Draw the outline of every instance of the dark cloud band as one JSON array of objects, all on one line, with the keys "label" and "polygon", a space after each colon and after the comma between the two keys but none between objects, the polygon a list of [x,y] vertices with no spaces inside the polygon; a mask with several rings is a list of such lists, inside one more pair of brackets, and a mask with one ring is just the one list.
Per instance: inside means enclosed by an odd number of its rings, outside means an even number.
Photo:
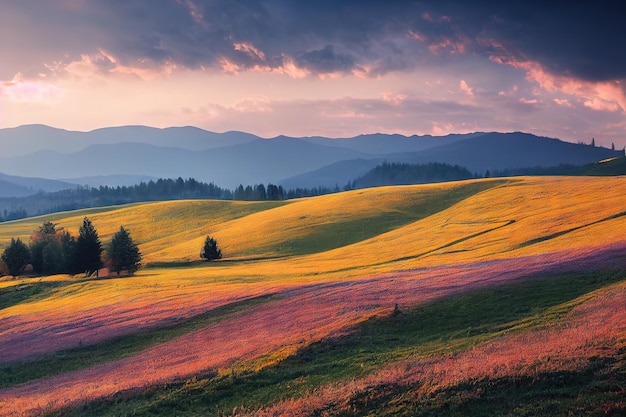
[{"label": "dark cloud band", "polygon": [[[626,56],[622,49],[626,35],[619,3],[571,2],[565,7],[562,2],[543,2],[539,8],[531,2],[455,1],[434,2],[353,0],[333,1],[250,0],[246,1],[220,0],[138,0],[126,1],[72,0],[53,2],[24,0],[5,5],[0,22],[2,40],[11,39],[14,45],[23,50],[34,50],[38,55],[6,64],[5,71],[41,72],[44,64],[60,60],[77,60],[81,55],[105,50],[125,65],[159,65],[170,63],[191,68],[218,66],[226,60],[244,69],[260,65],[275,68],[282,66],[287,56],[300,67],[317,74],[346,73],[367,68],[374,75],[426,65],[430,55],[498,54],[510,59],[536,61],[552,73],[593,81],[626,79]],[[248,45],[248,49],[237,48],[236,45]]]}]

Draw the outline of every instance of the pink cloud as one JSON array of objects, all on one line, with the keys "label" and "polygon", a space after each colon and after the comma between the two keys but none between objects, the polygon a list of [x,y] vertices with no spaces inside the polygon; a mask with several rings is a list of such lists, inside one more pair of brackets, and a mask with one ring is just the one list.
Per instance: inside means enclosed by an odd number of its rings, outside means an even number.
[{"label": "pink cloud", "polygon": [[177,3],[185,6],[189,9],[189,13],[192,18],[195,22],[199,24],[204,25],[204,16],[200,7],[195,4],[192,0],[176,0]]},{"label": "pink cloud", "polygon": [[233,43],[234,50],[243,52],[252,57],[261,61],[265,61],[265,54],[250,43],[244,42],[239,43]]},{"label": "pink cloud", "polygon": [[242,69],[239,65],[231,61],[224,57],[223,57],[219,59],[219,63],[222,71],[226,73],[233,74],[238,74]]},{"label": "pink cloud", "polygon": [[[310,71],[297,65],[292,58],[284,55],[282,61],[282,65],[278,67],[271,67],[270,65],[262,64],[257,64],[251,67],[242,66],[224,57],[219,58],[219,64],[221,71],[231,74],[237,74],[248,71],[263,73],[270,73],[286,75],[294,79],[300,79],[311,75]],[[237,44],[241,51],[252,54],[259,58],[264,59],[263,53],[255,48],[245,44]],[[333,78],[333,74],[325,74],[319,78]]]},{"label": "pink cloud", "polygon": [[555,103],[558,105],[567,107],[571,108],[575,107],[566,99],[554,98],[553,101]]},{"label": "pink cloud", "polygon": [[423,34],[418,32],[410,31],[409,32],[409,37],[411,37],[413,39],[422,43],[426,43],[428,40],[428,38]]},{"label": "pink cloud", "polygon": [[408,98],[406,95],[402,94],[396,94],[388,92],[383,92],[381,96],[384,102],[396,106],[401,104]]},{"label": "pink cloud", "polygon": [[245,99],[239,102],[234,105],[233,109],[239,112],[250,113],[250,112],[259,113],[267,113],[275,111],[272,106],[273,104],[269,98],[265,97],[254,97],[252,98]]},{"label": "pink cloud", "polygon": [[81,78],[100,78],[106,75],[120,75],[133,76],[145,80],[153,79],[159,77],[171,75],[179,67],[172,63],[166,63],[156,67],[147,61],[138,60],[135,66],[122,64],[115,56],[101,49],[97,53],[81,55],[81,59],[64,65],[56,62],[54,66],[48,65],[48,69],[55,68],[61,70],[70,75]]},{"label": "pink cloud", "polygon": [[310,71],[304,68],[298,67],[294,60],[289,57],[285,55],[283,58],[283,64],[281,67],[273,69],[272,71],[280,74],[284,74],[289,76],[292,78],[303,78],[311,74]]},{"label": "pink cloud", "polygon": [[435,23],[439,23],[446,22],[448,23],[452,21],[452,17],[444,15],[438,16],[436,16],[428,12],[424,12],[421,16],[423,20],[424,20]]},{"label": "pink cloud", "polygon": [[609,111],[613,112],[618,111],[620,107],[617,103],[609,101],[596,97],[592,98],[592,99],[584,101],[583,105],[588,108],[595,110],[602,111]]},{"label": "pink cloud", "polygon": [[465,80],[461,80],[459,86],[460,90],[469,96],[473,96],[474,94],[472,89],[467,83]]},{"label": "pink cloud", "polygon": [[454,126],[450,123],[446,123],[432,122],[432,129],[430,133],[435,136],[440,136],[448,134],[454,131]]},{"label": "pink cloud", "polygon": [[535,99],[528,99],[524,97],[523,97],[519,99],[519,101],[520,103],[530,105],[534,105],[539,104],[539,100]]},{"label": "pink cloud", "polygon": [[431,53],[435,55],[438,55],[442,53],[447,53],[452,55],[465,53],[472,41],[467,37],[462,35],[455,38],[448,38],[438,39],[430,38],[421,32],[409,31],[408,36],[412,39],[426,45]]},{"label": "pink cloud", "polygon": [[469,44],[470,40],[464,37],[457,39],[449,39],[447,38],[434,43],[431,43],[428,47],[431,53],[436,55],[441,53],[446,52],[450,54],[461,54],[465,53],[466,49]]},{"label": "pink cloud", "polygon": [[63,89],[55,85],[37,80],[35,81],[26,81],[19,72],[12,80],[0,83],[0,96],[5,97],[10,101],[22,103],[28,103],[51,104],[61,99],[64,93]]},{"label": "pink cloud", "polygon": [[[480,44],[498,50],[488,58],[494,62],[524,70],[528,81],[537,83],[541,88],[549,92],[560,92],[577,97],[587,107],[594,110],[615,112],[620,110],[626,113],[626,95],[622,84],[620,80],[598,82],[581,80],[567,75],[556,75],[549,72],[538,62],[519,59],[511,56],[507,51],[506,46],[491,39],[481,39]],[[565,102],[554,101],[558,104],[565,106]]]}]

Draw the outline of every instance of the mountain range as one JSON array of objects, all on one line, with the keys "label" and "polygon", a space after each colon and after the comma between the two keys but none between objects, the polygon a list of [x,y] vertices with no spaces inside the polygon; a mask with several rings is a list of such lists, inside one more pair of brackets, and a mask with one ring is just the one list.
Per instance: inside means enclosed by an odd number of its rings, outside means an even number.
[{"label": "mountain range", "polygon": [[82,185],[127,185],[155,178],[192,178],[232,189],[240,184],[276,183],[288,188],[343,185],[384,161],[411,163],[439,162],[460,165],[481,176],[485,171],[566,164],[580,165],[618,156],[624,156],[624,152],[583,144],[576,144],[520,132],[508,133],[476,133],[441,136],[410,136],[379,134],[362,135],[350,138],[305,137],[299,138],[280,136],[268,139],[241,132],[214,133],[193,127],[176,127],[161,129],[142,126],[111,127],[87,132],[68,131],[41,125],[28,125],[14,128],[0,129],[0,170],[8,175],[0,178],[0,196],[21,196],[41,190],[48,191]]}]

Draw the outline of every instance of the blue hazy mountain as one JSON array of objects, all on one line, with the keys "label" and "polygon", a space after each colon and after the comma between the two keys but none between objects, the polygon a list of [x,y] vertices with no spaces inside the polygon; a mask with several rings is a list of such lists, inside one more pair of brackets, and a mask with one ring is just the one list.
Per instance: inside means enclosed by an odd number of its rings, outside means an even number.
[{"label": "blue hazy mountain", "polygon": [[232,189],[240,184],[279,183],[288,188],[344,185],[382,162],[426,163],[437,162],[463,166],[480,175],[486,171],[567,164],[580,165],[622,155],[624,151],[613,151],[605,148],[566,142],[525,133],[475,133],[437,137],[376,134],[339,139],[318,137],[294,138],[282,136],[266,139],[242,132],[215,133],[192,127],[158,129],[140,126],[113,127],[86,132],[72,132],[39,125],[32,125],[9,129],[0,129],[0,165],[3,172],[15,176],[59,179],[78,184],[128,185],[134,178],[138,182],[150,178],[192,178]]}]

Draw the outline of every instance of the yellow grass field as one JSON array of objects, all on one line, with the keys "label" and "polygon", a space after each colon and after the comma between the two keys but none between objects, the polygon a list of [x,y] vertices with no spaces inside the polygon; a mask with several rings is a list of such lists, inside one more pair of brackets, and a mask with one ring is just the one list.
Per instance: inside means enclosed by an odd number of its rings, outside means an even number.
[{"label": "yellow grass field", "polygon": [[[36,284],[49,285],[45,290],[0,309],[0,364],[34,363],[56,351],[81,348],[181,322],[256,297],[271,297],[213,323],[87,370],[75,369],[0,389],[0,415],[42,415],[119,392],[184,379],[214,369],[224,372],[237,367],[261,369],[319,340],[344,334],[350,327],[376,316],[389,315],[397,303],[404,309],[470,288],[481,288],[543,271],[554,271],[579,265],[581,270],[619,266],[623,259],[612,254],[626,252],[626,179],[619,177],[523,177],[508,179],[487,179],[438,184],[376,188],[281,202],[184,201],[159,202],[65,212],[0,224],[0,251],[14,236],[28,242],[31,232],[47,219],[75,235],[84,216],[89,216],[105,245],[122,224],[138,244],[146,267],[133,276],[92,279],[76,276],[0,278],[0,294]],[[217,239],[225,258],[209,263],[200,261],[199,251],[207,234]],[[622,292],[610,300],[623,300]],[[290,400],[276,406],[286,408]]]}]

